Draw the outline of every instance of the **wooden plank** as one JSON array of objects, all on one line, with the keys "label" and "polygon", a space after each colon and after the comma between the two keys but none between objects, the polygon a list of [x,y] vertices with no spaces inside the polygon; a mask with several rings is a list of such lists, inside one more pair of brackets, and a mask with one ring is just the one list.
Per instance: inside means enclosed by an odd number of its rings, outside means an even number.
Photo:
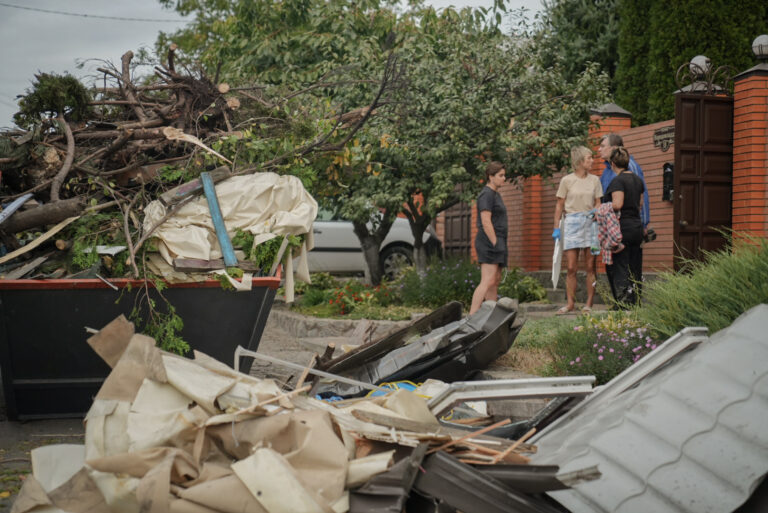
[{"label": "wooden plank", "polygon": [[3,279],[9,280],[13,280],[20,279],[28,273],[35,269],[43,263],[50,257],[51,253],[38,257],[20,267],[15,269],[4,276]]},{"label": "wooden plank", "polygon": [[[173,263],[174,269],[180,272],[203,272],[223,269],[226,267],[223,259],[216,259],[210,260],[196,259],[174,258]],[[260,270],[252,261],[238,261],[235,266],[247,272],[255,272]]]},{"label": "wooden plank", "polygon": [[[166,206],[170,206],[177,203],[191,195],[196,194],[203,190],[201,179],[197,178],[180,185],[166,192],[159,196],[160,201]],[[213,170],[209,174],[213,182],[216,183],[230,177],[231,172],[228,166],[223,166]]]},{"label": "wooden plank", "polygon": [[18,249],[0,258],[0,264],[2,264],[13,259],[34,249],[63,229],[65,227],[80,217],[81,216],[75,216],[64,220],[33,241]]},{"label": "wooden plank", "polygon": [[226,267],[236,267],[237,261],[231,241],[227,232],[223,217],[216,194],[213,180],[208,172],[202,172],[200,177],[208,204],[212,220]]},{"label": "wooden plank", "polygon": [[430,450],[427,454],[431,454],[438,451],[443,450],[449,447],[464,441],[488,432],[492,430],[510,423],[512,421],[508,418],[496,423],[474,432],[471,432],[459,438],[446,443],[439,447]]}]

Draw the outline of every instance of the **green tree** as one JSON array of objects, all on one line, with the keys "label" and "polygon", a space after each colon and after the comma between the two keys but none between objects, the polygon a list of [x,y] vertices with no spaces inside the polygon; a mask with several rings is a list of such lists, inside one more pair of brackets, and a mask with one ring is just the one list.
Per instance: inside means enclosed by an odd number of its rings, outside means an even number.
[{"label": "green tree", "polygon": [[673,2],[661,0],[545,0],[536,38],[541,43],[546,63],[559,63],[564,67],[566,79],[571,80],[591,62],[597,62],[610,76],[617,103],[632,112],[634,124],[646,124],[671,118],[674,114],[675,75],[678,68],[697,55],[703,54],[710,58],[713,66],[729,65],[738,73],[755,63],[750,48],[752,39],[768,30],[768,3],[758,0],[684,0]]},{"label": "green tree", "polygon": [[[751,50],[751,42],[758,35],[765,32],[768,27],[768,3],[758,0],[684,0],[674,2],[665,2],[654,0],[648,12],[649,21],[646,30],[648,41],[648,59],[645,71],[647,83],[653,85],[647,90],[648,104],[647,110],[632,113],[640,124],[668,119],[674,116],[674,98],[672,94],[677,88],[674,77],[677,69],[697,55],[703,54],[710,58],[713,66],[730,65],[736,73],[754,65],[754,57]],[[638,29],[622,23],[621,32]],[[617,91],[621,90],[627,82],[617,82]],[[624,66],[623,55],[618,67]]]},{"label": "green tree", "polygon": [[538,43],[542,45],[541,50],[545,64],[560,64],[566,79],[573,82],[589,63],[597,63],[613,80],[618,62],[619,17],[616,11],[620,0],[542,0],[543,7],[536,36]]},{"label": "green tree", "polygon": [[[309,80],[320,78],[327,85],[311,89],[336,105],[364,107],[377,92],[379,77],[388,69],[404,87],[393,88],[361,132],[327,162],[312,162],[316,169],[327,180],[318,180],[313,192],[323,203],[336,205],[354,224],[375,284],[380,277],[379,247],[403,203],[416,241],[417,264],[425,264],[421,242],[424,231],[436,214],[462,199],[473,199],[482,181],[484,162],[492,158],[506,161],[511,175],[549,174],[565,166],[570,145],[586,140],[589,107],[604,101],[607,81],[593,65],[573,82],[565,79],[560,65],[546,66],[529,39],[504,35],[499,28],[505,2],[498,0],[492,9],[435,10],[418,5],[399,15],[385,3],[312,0],[287,0],[276,6],[271,2],[237,2],[221,26],[208,15],[223,5],[205,1],[209,13],[202,17],[210,46],[197,48],[203,62],[220,67],[223,78],[249,77],[251,81],[307,86]],[[403,64],[394,71],[386,65],[392,51]],[[341,69],[347,73],[345,80],[328,80],[329,74]],[[271,13],[270,9],[287,10],[283,15]],[[352,85],[346,88],[337,87],[342,81]]]}]

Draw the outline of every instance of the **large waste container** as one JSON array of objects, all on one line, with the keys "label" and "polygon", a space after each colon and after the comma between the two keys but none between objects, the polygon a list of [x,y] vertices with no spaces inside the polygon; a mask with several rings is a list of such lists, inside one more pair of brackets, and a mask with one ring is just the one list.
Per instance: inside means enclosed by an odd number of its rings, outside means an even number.
[{"label": "large waste container", "polygon": [[[85,328],[100,329],[121,314],[130,315],[143,282],[121,279],[109,280],[118,290],[97,279],[65,279],[61,280],[0,280],[0,367],[8,417],[12,420],[81,416],[87,411],[110,369],[85,341],[89,336]],[[233,362],[234,349],[240,345],[256,351],[280,281],[277,277],[253,278],[253,289],[247,292],[224,290],[218,280],[170,285],[162,292],[184,321],[182,336],[191,346],[229,365]],[[151,295],[157,299],[157,292],[152,290]]]}]

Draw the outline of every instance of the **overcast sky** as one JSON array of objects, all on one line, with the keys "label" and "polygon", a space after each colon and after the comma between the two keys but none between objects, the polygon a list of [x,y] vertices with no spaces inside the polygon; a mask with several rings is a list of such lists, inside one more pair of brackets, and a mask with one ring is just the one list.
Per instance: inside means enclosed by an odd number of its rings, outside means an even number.
[{"label": "overcast sky", "polygon": [[[12,115],[17,111],[16,96],[25,92],[38,71],[60,73],[68,72],[81,78],[98,67],[99,63],[89,63],[82,69],[77,69],[76,62],[89,59],[113,61],[119,65],[120,57],[128,50],[135,51],[143,46],[151,48],[159,31],[170,32],[184,26],[184,21],[176,12],[162,9],[157,0],[112,0],[108,1],[88,0],[0,0],[0,128],[13,126]],[[461,6],[491,6],[494,0],[427,0],[428,3],[440,8],[450,5]],[[507,4],[511,9],[526,8],[532,15],[541,9],[541,0],[510,0]],[[113,18],[129,18],[155,21],[137,21],[99,18],[98,16]],[[33,9],[59,11],[60,13],[39,12]]]}]

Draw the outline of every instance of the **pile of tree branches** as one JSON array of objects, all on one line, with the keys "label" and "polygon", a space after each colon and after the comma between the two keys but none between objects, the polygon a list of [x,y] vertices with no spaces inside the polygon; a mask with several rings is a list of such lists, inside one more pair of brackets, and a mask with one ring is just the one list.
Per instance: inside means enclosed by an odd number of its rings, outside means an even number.
[{"label": "pile of tree branches", "polygon": [[[1,202],[6,205],[19,198],[30,198],[23,206],[0,221],[0,239],[9,253],[20,248],[24,239],[32,239],[46,227],[83,214],[82,219],[62,231],[65,237],[50,240],[60,249],[93,247],[97,244],[125,244],[131,255],[111,275],[132,271],[134,278],[140,275],[135,256],[153,230],[141,231],[141,208],[167,190],[197,177],[201,171],[227,165],[233,175],[263,171],[291,172],[296,162],[309,169],[315,161],[343,149],[402,79],[395,57],[390,59],[382,76],[368,82],[370,104],[352,107],[323,105],[312,92],[327,84],[327,77],[298,91],[257,86],[233,87],[199,70],[178,69],[175,44],[170,46],[165,63],[154,67],[154,76],[136,79],[130,50],[122,56],[120,67],[109,65],[99,68],[99,86],[87,91],[74,77],[38,74],[32,90],[19,101],[21,110],[14,118],[21,128],[0,133]],[[17,261],[33,257],[30,251]],[[78,270],[67,266],[66,275]],[[213,148],[230,155],[229,159]]]}]

